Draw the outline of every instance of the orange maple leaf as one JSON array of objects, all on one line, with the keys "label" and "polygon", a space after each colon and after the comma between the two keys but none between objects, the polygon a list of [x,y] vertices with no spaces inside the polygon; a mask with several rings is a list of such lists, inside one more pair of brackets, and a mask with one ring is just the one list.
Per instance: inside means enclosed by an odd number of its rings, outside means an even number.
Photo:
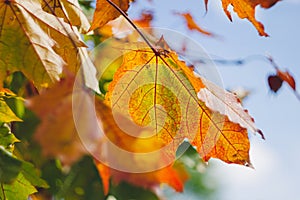
[{"label": "orange maple leaf", "polygon": [[147,127],[164,145],[169,147],[168,151],[175,152],[186,137],[196,148],[205,161],[209,160],[211,157],[218,158],[228,163],[233,163],[251,166],[249,155],[249,148],[250,146],[246,127],[258,133],[259,131],[255,126],[252,117],[244,110],[235,96],[202,78],[196,77],[191,69],[186,66],[184,62],[179,60],[175,52],[157,47],[157,52],[153,52],[151,48],[141,43],[137,43],[125,48],[123,58],[123,63],[117,71],[106,95],[106,100],[112,108],[113,112],[121,113],[131,118],[134,123],[142,127]]},{"label": "orange maple leaf", "polygon": [[[231,22],[232,20],[231,14],[228,10],[228,6],[231,5],[233,6],[233,10],[238,14],[238,16],[242,19],[246,18],[247,19],[253,24],[261,36],[268,36],[268,34],[264,31],[264,27],[263,24],[256,20],[255,15],[255,9],[257,5],[259,5],[264,8],[269,8],[276,4],[276,3],[281,0],[222,0],[222,4],[224,11]],[[205,2],[206,8],[207,6],[208,0],[204,0]]]},{"label": "orange maple leaf", "polygon": [[[96,7],[96,9],[94,13],[93,20],[91,25],[90,30],[93,30],[97,28],[100,28],[106,24],[110,21],[120,16],[121,14],[118,10],[108,3],[107,0],[97,0]],[[126,12],[128,9],[130,0],[110,0],[123,11]]]}]

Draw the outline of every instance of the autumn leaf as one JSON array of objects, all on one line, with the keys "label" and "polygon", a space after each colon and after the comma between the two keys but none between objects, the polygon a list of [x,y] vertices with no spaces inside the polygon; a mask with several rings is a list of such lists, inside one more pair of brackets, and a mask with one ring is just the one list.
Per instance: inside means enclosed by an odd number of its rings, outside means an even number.
[{"label": "autumn leaf", "polygon": [[70,165],[81,158],[87,152],[83,146],[77,133],[73,118],[72,109],[72,92],[74,80],[72,79],[64,79],[56,84],[50,89],[38,96],[34,97],[27,102],[27,106],[36,113],[41,120],[41,122],[36,131],[34,135],[35,140],[41,145],[43,154],[50,157],[56,157],[60,159],[64,165]]},{"label": "autumn leaf", "polygon": [[[44,10],[50,13],[49,16],[54,19],[51,19],[51,25],[47,24],[48,27],[41,26],[45,32],[48,32],[48,35],[57,43],[53,47],[54,51],[61,56],[65,63],[65,67],[67,68],[69,72],[76,74],[81,66],[82,59],[79,54],[79,49],[86,49],[87,46],[85,44],[80,38],[81,38],[80,32],[78,30],[80,23],[80,18],[74,14],[76,5],[71,4],[71,2],[63,2],[67,0],[61,0],[61,1],[48,2],[43,1],[44,5]],[[41,12],[45,15],[49,15],[46,12]],[[85,28],[86,32],[89,26]],[[70,9],[66,9],[69,5]],[[77,13],[82,13],[79,11],[78,9]],[[63,24],[63,20],[67,22]],[[73,26],[73,22],[77,27]],[[54,2],[57,3],[53,6]]]},{"label": "autumn leaf", "polygon": [[[79,4],[77,0],[48,0],[42,2],[42,6],[44,10],[56,16],[64,19],[68,23],[68,27],[72,28],[72,33],[74,36],[70,38],[69,37],[65,38],[57,35],[50,35],[55,38],[58,45],[54,47],[55,52],[57,52],[64,60],[69,71],[76,74],[81,66],[83,70],[79,72],[84,76],[86,86],[92,89],[98,93],[100,93],[99,88],[98,81],[96,78],[96,71],[95,67],[91,61],[88,54],[85,44],[80,40],[76,39],[74,42],[73,37],[79,38],[81,37],[79,32],[77,28],[83,32],[87,32],[90,26],[87,18],[81,9]],[[77,26],[73,28],[72,26]]]},{"label": "autumn leaf", "polygon": [[[81,73],[84,79],[85,86],[93,90],[98,93],[100,93],[99,88],[98,80],[96,78],[96,74],[97,72],[95,67],[91,60],[88,52],[87,47],[84,42],[80,38],[81,36],[77,28],[78,27],[72,27],[72,32],[68,32],[73,36],[71,37],[64,37],[59,35],[60,33],[54,32],[50,32],[51,37],[54,38],[57,43],[57,45],[53,47],[54,51],[60,55],[66,63],[65,67],[68,69],[68,73],[70,72],[74,74]],[[66,8],[65,15],[70,15],[70,20],[72,20],[74,10],[71,9],[70,14]],[[76,8],[76,4],[72,7]]]},{"label": "autumn leaf", "polygon": [[281,80],[285,82],[295,91],[296,89],[296,83],[294,77],[287,71],[285,71],[285,72],[278,69],[276,69],[277,73],[277,75]]},{"label": "autumn leaf", "polygon": [[[233,6],[233,10],[238,14],[238,16],[242,19],[246,18],[247,19],[253,24],[261,36],[268,36],[268,34],[264,31],[264,27],[263,24],[256,20],[255,15],[255,9],[257,5],[259,5],[264,8],[269,8],[276,4],[276,3],[281,0],[222,0],[222,4],[224,11],[231,22],[232,20],[231,14],[228,10],[228,6],[231,5]],[[207,6],[208,0],[205,0],[205,4],[207,8]]]},{"label": "autumn leaf", "polygon": [[[93,30],[97,28],[100,28],[106,24],[111,20],[115,19],[121,15],[119,11],[107,2],[107,0],[97,0],[96,7],[94,14],[93,20],[91,25],[90,30]],[[128,9],[130,0],[112,0],[113,3],[119,7],[122,11],[126,12]]]},{"label": "autumn leaf", "polygon": [[75,26],[79,28],[79,30],[85,33],[89,30],[90,25],[88,20],[87,18],[80,7],[78,0],[43,0],[41,3],[44,10],[50,13],[51,14],[55,13],[56,16],[64,19],[66,23],[70,24],[70,26]]},{"label": "autumn leaf", "polygon": [[296,91],[296,83],[294,77],[287,71],[281,71],[280,69],[276,68],[277,74],[275,75],[270,75],[268,78],[268,83],[271,90],[276,93],[281,87],[283,82],[287,83],[293,91]]},{"label": "autumn leaf", "polygon": [[[52,38],[46,33],[49,33],[57,38],[70,40],[70,38],[79,46],[83,44],[75,34],[74,36],[72,29],[60,19],[43,11],[38,0],[28,1],[21,1],[17,0],[0,3],[1,21],[3,21],[0,32],[0,42],[1,40],[0,50],[2,57],[6,59],[0,62],[1,75],[0,80],[2,81],[6,76],[15,71],[22,71],[27,78],[32,81],[38,88],[47,87],[51,85],[58,80],[63,69],[64,63],[61,57],[55,52],[53,48],[56,44],[56,40]],[[10,36],[14,34],[14,38]]]},{"label": "autumn leaf", "polygon": [[283,82],[287,83],[292,90],[293,90],[297,97],[297,99],[299,95],[296,90],[296,82],[294,78],[290,73],[290,72],[286,70],[286,71],[281,70],[272,57],[268,56],[267,58],[270,63],[274,68],[276,70],[276,74],[268,76],[268,83],[271,90],[276,93],[281,87]]},{"label": "autumn leaf", "polygon": [[270,75],[268,78],[268,84],[271,90],[275,93],[281,88],[283,81],[281,78],[276,75]]},{"label": "autumn leaf", "polygon": [[175,14],[180,16],[184,18],[186,23],[189,30],[194,30],[199,32],[205,35],[210,36],[214,36],[214,34],[203,29],[195,22],[191,14],[189,13],[178,13],[176,12]]},{"label": "autumn leaf", "polygon": [[130,173],[116,170],[108,167],[102,164],[101,162],[95,161],[96,166],[102,179],[104,186],[104,193],[108,195],[109,187],[109,181],[111,177],[113,184],[118,184],[123,181],[130,183],[137,186],[153,190],[161,184],[161,183],[165,183],[169,185],[173,188],[178,192],[183,192],[183,184],[188,178],[187,172],[182,168],[178,168],[170,166],[151,172],[147,173]]},{"label": "autumn leaf", "polygon": [[[231,93],[224,90],[213,83],[209,81],[202,77],[201,79],[205,86],[205,88],[200,90],[197,95],[200,100],[204,101],[207,106],[211,109],[227,116],[230,121],[237,123],[241,126],[250,130],[255,133],[259,133],[264,140],[264,136],[262,131],[255,126],[254,120],[248,113],[248,111],[243,108],[240,101],[237,96]],[[194,81],[190,77],[190,80]],[[197,82],[197,77],[196,80]]]},{"label": "autumn leaf", "polygon": [[[31,81],[32,79],[37,86],[46,86],[53,83],[59,79],[59,75],[62,71],[63,62],[61,58],[53,51],[52,47],[55,43],[36,23],[34,18],[23,6],[24,1],[19,2],[17,1],[10,1],[7,5],[4,0],[0,3],[1,21],[3,22],[1,27],[0,38],[1,42],[0,49],[2,59],[5,58],[5,60],[1,60],[0,69],[1,67],[1,78],[0,76],[1,83],[7,74],[21,70]],[[32,3],[32,6],[38,6]],[[14,38],[10,36],[14,34]],[[45,38],[42,40],[39,38]]]},{"label": "autumn leaf", "polygon": [[73,27],[69,23],[65,23],[63,18],[60,18],[56,16],[55,12],[50,14],[44,11],[41,6],[40,1],[36,0],[32,0],[31,2],[23,1],[22,2],[23,7],[35,18],[36,18],[38,24],[44,31],[50,35],[53,40],[58,43],[60,43],[56,45],[63,45],[57,40],[62,38],[65,39],[69,39],[64,41],[70,41],[75,45],[79,47],[81,47],[85,46],[85,45],[80,38],[80,37],[76,31],[75,33]]},{"label": "autumn leaf", "polygon": [[[106,100],[111,106],[113,111],[129,116],[139,126],[152,128],[156,136],[167,144],[171,142],[174,153],[185,137],[196,147],[199,153],[205,161],[209,160],[211,157],[218,158],[228,163],[236,163],[251,166],[249,158],[249,142],[246,128],[250,127],[253,130],[257,131],[254,125],[253,120],[242,108],[235,96],[223,91],[223,90],[203,79],[195,76],[193,71],[186,66],[184,62],[179,60],[175,52],[161,49],[158,48],[156,54],[148,47],[140,43],[133,45],[129,45],[124,52],[124,58],[123,63],[117,71],[106,95]],[[202,98],[207,95],[208,98]]]}]

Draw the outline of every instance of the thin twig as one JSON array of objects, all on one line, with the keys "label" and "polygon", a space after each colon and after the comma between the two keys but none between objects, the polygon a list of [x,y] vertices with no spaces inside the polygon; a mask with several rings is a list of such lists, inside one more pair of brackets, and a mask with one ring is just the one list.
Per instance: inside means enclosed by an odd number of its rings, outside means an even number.
[{"label": "thin twig", "polygon": [[300,94],[296,91],[294,89],[294,93],[297,99],[300,101]]},{"label": "thin twig", "polygon": [[[277,64],[271,56],[266,56],[267,60],[268,59],[270,63],[274,68],[274,69],[278,71],[279,70],[279,66]],[[297,99],[300,101],[300,95],[296,89],[291,87],[290,85],[290,87],[293,91]]]},{"label": "thin twig", "polygon": [[105,0],[118,11],[130,24],[138,33],[143,39],[151,49],[154,53],[157,56],[161,55],[160,54],[153,46],[146,37],[133,22],[122,9],[113,2],[110,0]]},{"label": "thin twig", "polygon": [[[197,61],[203,63],[207,62],[204,60],[211,60],[214,62],[224,65],[243,65],[247,62],[255,60],[262,60],[268,62],[276,71],[280,70],[280,68],[279,66],[274,60],[271,56],[263,55],[251,55],[241,59],[226,60],[228,59],[208,59],[204,58],[200,60]],[[299,101],[300,101],[300,94],[297,90],[292,88],[294,94]]]}]

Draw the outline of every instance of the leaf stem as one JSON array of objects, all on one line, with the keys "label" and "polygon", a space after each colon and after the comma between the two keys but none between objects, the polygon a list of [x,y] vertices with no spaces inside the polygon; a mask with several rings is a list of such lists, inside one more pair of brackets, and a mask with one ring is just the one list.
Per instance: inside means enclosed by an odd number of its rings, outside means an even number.
[{"label": "leaf stem", "polygon": [[127,15],[122,9],[113,2],[110,0],[105,0],[118,11],[130,24],[138,33],[151,49],[157,57],[158,56],[161,54],[153,47],[153,46],[146,37],[141,31]]}]

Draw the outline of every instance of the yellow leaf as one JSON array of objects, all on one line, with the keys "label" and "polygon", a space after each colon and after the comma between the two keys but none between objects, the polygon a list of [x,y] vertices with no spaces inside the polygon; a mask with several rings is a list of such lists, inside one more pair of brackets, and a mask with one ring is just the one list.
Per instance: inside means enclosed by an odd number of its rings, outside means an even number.
[{"label": "yellow leaf", "polygon": [[90,26],[88,21],[86,17],[82,11],[79,4],[77,0],[49,0],[47,1],[42,1],[42,6],[44,10],[53,15],[63,18],[66,23],[65,28],[67,33],[67,37],[63,37],[59,32],[50,32],[49,35],[58,43],[54,47],[55,52],[59,54],[63,58],[65,62],[69,72],[76,74],[82,66],[82,70],[81,72],[85,80],[85,85],[100,94],[98,82],[96,78],[96,71],[95,67],[91,61],[88,54],[85,43],[79,38],[81,37],[77,27],[83,32],[87,32]]},{"label": "yellow leaf", "polygon": [[87,32],[89,29],[90,25],[87,18],[80,7],[78,0],[46,0],[41,2],[43,9],[51,14],[54,12],[57,17],[59,17],[64,18],[65,22],[69,23],[72,26],[77,26],[81,32],[81,29],[83,33]]},{"label": "yellow leaf", "polygon": [[[269,8],[276,4],[276,3],[281,0],[222,0],[222,4],[224,11],[229,19],[232,21],[231,13],[228,10],[228,6],[231,5],[233,6],[233,10],[237,13],[240,18],[243,19],[245,18],[249,20],[255,27],[258,31],[261,36],[268,36],[268,34],[264,31],[264,27],[263,24],[256,20],[255,15],[255,9],[257,5],[259,5],[264,8]],[[208,1],[209,0],[205,0],[205,4],[207,5]]]},{"label": "yellow leaf", "polygon": [[22,71],[26,77],[34,83],[37,88],[48,87],[59,80],[64,64],[62,59],[53,48],[64,45],[66,44],[63,42],[72,40],[76,45],[80,46],[84,45],[73,31],[70,26],[61,19],[49,14],[42,10],[39,0],[24,1],[18,0],[13,1],[1,1],[0,6],[1,19],[2,24],[0,32],[0,51],[3,59],[0,62],[0,82],[8,75],[16,71]]},{"label": "yellow leaf", "polygon": [[[46,33],[47,32],[50,37],[55,40],[56,44],[53,48],[55,52],[61,56],[65,62],[67,67],[69,71],[75,74],[81,66],[82,59],[79,52],[81,47],[86,47],[85,43],[80,39],[81,37],[78,28],[86,32],[89,27],[88,21],[79,6],[78,1],[74,0],[59,0],[53,1],[54,0],[42,1],[41,5],[44,11],[49,13],[41,12],[42,17],[46,19],[49,14],[48,20],[51,18],[51,23],[46,26],[40,25]],[[65,23],[62,23],[64,19]]]},{"label": "yellow leaf", "polygon": [[[59,76],[62,71],[63,64],[63,60],[56,54],[52,48],[55,43],[40,27],[35,21],[35,16],[32,16],[26,9],[23,3],[28,1],[10,1],[7,5],[4,0],[0,2],[0,19],[2,23],[0,35],[0,50],[1,58],[0,65],[1,73],[0,82],[4,79],[6,75],[15,71],[22,71],[28,79],[33,80],[36,86],[41,87],[50,85],[59,80]],[[30,7],[31,6],[39,8],[35,2],[31,1]]]},{"label": "yellow leaf", "polygon": [[[118,11],[111,5],[105,0],[97,0],[96,7],[96,8],[93,19],[92,24],[90,28],[90,30],[93,30],[97,28],[101,28],[103,26],[111,20],[115,19],[122,14]],[[130,0],[110,0],[114,3],[122,10],[125,12],[128,10]]]},{"label": "yellow leaf", "polygon": [[5,98],[17,97],[16,96],[13,92],[8,89],[4,88],[0,88],[0,123],[6,122],[19,121],[23,121],[15,115],[15,114],[10,108],[5,101]]}]

